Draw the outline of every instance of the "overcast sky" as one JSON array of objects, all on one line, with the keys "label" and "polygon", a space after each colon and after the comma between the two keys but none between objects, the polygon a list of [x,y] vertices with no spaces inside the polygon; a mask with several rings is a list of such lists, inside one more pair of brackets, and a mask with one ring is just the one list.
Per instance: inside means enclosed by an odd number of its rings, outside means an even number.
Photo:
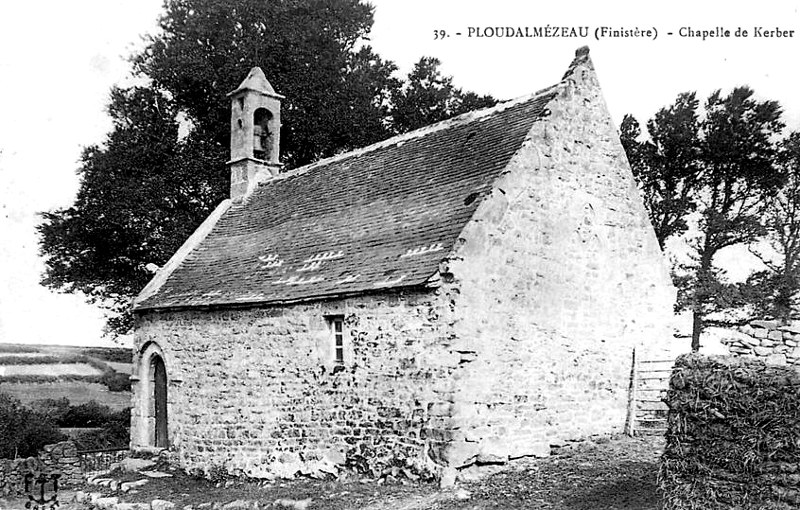
[{"label": "overcast sky", "polygon": [[[610,109],[617,125],[625,113],[632,113],[642,122],[684,90],[696,90],[703,99],[714,89],[749,84],[761,98],[778,100],[784,108],[789,129],[800,129],[800,96],[797,92],[797,63],[800,46],[800,15],[794,1],[724,2],[673,1],[667,2],[616,1],[542,2],[499,0],[375,0],[375,23],[369,42],[383,58],[395,61],[404,73],[423,55],[439,57],[444,73],[454,76],[456,85],[507,100],[558,82],[578,47],[588,44]],[[162,0],[40,0],[36,2],[7,1],[0,4],[0,238],[0,342],[99,344],[102,324],[101,314],[77,297],[55,294],[37,285],[42,268],[34,228],[38,212],[72,204],[78,183],[75,172],[82,147],[101,142],[111,125],[104,110],[110,87],[130,79],[126,56],[141,46],[141,34],[155,31]],[[527,29],[564,27],[588,30],[589,37],[526,38],[468,37],[469,33],[490,34],[496,26]],[[657,37],[595,38],[595,31],[604,26],[614,30],[651,30]],[[690,33],[707,31],[722,35],[727,29],[730,37],[684,37]],[[777,31],[794,31],[793,37],[764,37]],[[435,41],[436,30],[445,30],[450,36]],[[738,29],[748,30],[748,37],[735,37]]]}]

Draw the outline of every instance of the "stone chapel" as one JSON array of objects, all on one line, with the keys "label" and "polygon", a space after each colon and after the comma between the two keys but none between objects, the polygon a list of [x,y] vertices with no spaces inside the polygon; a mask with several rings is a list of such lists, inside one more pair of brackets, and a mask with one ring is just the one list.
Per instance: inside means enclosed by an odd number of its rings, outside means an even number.
[{"label": "stone chapel", "polygon": [[625,424],[632,349],[657,349],[668,341],[674,289],[615,127],[605,105],[588,49],[581,48],[560,82],[534,93],[283,173],[280,162],[281,99],[258,67],[231,94],[231,193],[158,272],[133,303],[136,318],[131,445],[133,449],[170,448],[174,460],[188,470],[205,471],[222,467],[230,473],[255,477],[284,476],[326,468],[357,457],[412,465],[439,475],[478,462],[503,462],[520,457],[549,455],[551,447],[595,435],[621,432]]}]

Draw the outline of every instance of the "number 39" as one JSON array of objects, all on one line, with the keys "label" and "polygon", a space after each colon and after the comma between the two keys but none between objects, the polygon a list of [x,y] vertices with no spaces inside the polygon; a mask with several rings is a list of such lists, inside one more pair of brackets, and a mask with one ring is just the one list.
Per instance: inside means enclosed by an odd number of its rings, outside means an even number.
[{"label": "number 39", "polygon": [[445,30],[434,30],[434,40],[441,39],[447,37],[447,34]]}]

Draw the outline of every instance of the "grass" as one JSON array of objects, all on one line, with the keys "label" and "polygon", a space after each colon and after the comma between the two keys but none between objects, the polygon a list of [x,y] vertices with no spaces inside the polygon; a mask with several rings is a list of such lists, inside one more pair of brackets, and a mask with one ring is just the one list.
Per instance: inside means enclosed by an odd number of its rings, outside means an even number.
[{"label": "grass", "polygon": [[57,400],[66,397],[72,405],[79,405],[93,400],[100,404],[105,405],[115,410],[120,410],[131,406],[131,392],[110,392],[107,387],[96,382],[75,381],[43,382],[39,383],[27,382],[15,382],[1,381],[0,386],[0,392],[10,394],[27,405],[37,400],[46,399],[53,399]]}]

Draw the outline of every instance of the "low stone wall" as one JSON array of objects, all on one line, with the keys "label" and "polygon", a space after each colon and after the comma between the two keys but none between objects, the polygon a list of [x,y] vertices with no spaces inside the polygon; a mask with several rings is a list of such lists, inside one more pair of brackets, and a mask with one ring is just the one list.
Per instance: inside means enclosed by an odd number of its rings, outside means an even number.
[{"label": "low stone wall", "polygon": [[669,423],[659,477],[665,510],[690,509],[766,509],[798,508],[800,501],[800,444],[797,440],[800,435],[800,373],[789,367],[770,366],[760,360],[723,356],[708,357],[694,354],[679,357],[675,364],[666,401],[669,407]]},{"label": "low stone wall", "polygon": [[720,340],[727,346],[731,354],[742,356],[752,356],[763,359],[766,363],[774,365],[800,365],[800,321],[792,321],[787,324],[771,320],[756,320],[745,326],[739,328],[729,336]]},{"label": "low stone wall", "polygon": [[82,483],[82,473],[75,444],[71,440],[45,446],[37,458],[32,457],[25,459],[0,459],[0,494],[23,494],[25,487],[25,475],[29,473],[38,474],[60,473],[59,486],[68,487]]}]

